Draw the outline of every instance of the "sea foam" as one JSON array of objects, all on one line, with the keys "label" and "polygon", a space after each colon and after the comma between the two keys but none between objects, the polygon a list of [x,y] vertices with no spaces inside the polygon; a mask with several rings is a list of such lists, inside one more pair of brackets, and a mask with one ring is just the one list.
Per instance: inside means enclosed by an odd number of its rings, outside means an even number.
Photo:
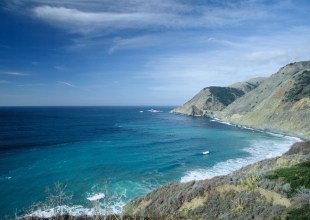
[{"label": "sea foam", "polygon": [[213,167],[189,171],[181,178],[180,182],[187,182],[191,181],[196,180],[210,179],[216,176],[226,175],[243,167],[265,159],[271,158],[282,155],[284,153],[288,150],[292,144],[296,142],[302,140],[295,137],[284,136],[285,139],[281,141],[273,141],[269,140],[259,141],[252,141],[249,147],[244,148],[243,151],[247,152],[251,155],[249,157],[231,159],[215,164]]},{"label": "sea foam", "polygon": [[61,213],[62,215],[79,216],[87,216],[117,214],[121,214],[122,208],[125,204],[125,202],[121,201],[117,201],[119,202],[115,202],[106,209],[104,206],[104,202],[100,202],[97,207],[87,208],[81,205],[69,206],[66,205],[62,206],[58,206],[54,208],[42,209],[38,209],[34,211],[29,214],[24,215],[23,217],[31,217],[46,218],[50,218],[55,216]]}]

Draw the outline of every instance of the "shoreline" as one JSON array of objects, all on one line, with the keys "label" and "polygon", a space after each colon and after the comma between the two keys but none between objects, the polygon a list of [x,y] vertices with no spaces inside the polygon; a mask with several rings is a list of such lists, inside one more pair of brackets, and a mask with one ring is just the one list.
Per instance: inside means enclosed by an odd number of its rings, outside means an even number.
[{"label": "shoreline", "polygon": [[[186,183],[192,181],[204,180],[211,179],[218,176],[228,175],[241,169],[246,166],[248,166],[256,163],[266,159],[269,159],[281,156],[287,152],[295,142],[302,142],[306,141],[299,137],[283,134],[275,133],[277,132],[266,131],[245,126],[235,125],[231,123],[223,121],[217,118],[213,118],[208,116],[192,116],[195,117],[205,117],[211,120],[210,121],[219,123],[235,127],[242,129],[258,132],[271,135],[277,137],[283,138],[287,140],[294,140],[287,144],[288,148],[280,152],[276,152],[275,154],[269,153],[264,159],[259,153],[255,155],[256,152],[250,152],[250,149],[255,147],[244,148],[243,151],[250,153],[250,156],[246,157],[237,158],[231,159],[225,160],[227,161],[220,162],[209,168],[202,168],[188,172],[194,172],[194,176],[190,177],[186,180],[186,176],[182,176],[180,183]],[[220,169],[222,164],[231,164],[233,168],[235,163],[233,162],[237,162],[240,166],[231,169],[227,172],[222,167],[223,173],[219,174],[213,170]],[[203,175],[205,173],[206,178],[194,178],[199,175]],[[208,176],[207,171],[215,174]],[[189,116],[185,114],[181,114],[181,115]]]},{"label": "shoreline", "polygon": [[[217,173],[213,176],[205,178],[191,179],[186,181],[182,181],[183,178],[186,177],[186,173],[176,184],[184,184],[188,183],[192,181],[207,180],[217,177],[228,175],[237,171],[247,166],[249,166],[264,160],[274,158],[280,156],[286,153],[294,143],[299,142],[304,140],[298,137],[288,135],[280,134],[268,131],[261,130],[244,126],[240,126],[232,124],[228,122],[222,121],[217,118],[213,118],[206,116],[194,116],[197,117],[205,117],[211,121],[224,124],[231,126],[237,127],[241,129],[250,130],[257,132],[265,133],[275,136],[283,138],[288,140],[290,139],[295,141],[288,144],[288,148],[284,152],[280,153],[281,155],[274,155],[268,158],[260,158],[257,160],[252,160],[250,159],[249,163],[238,163],[242,165],[235,169],[230,170],[226,173]],[[94,216],[93,211],[95,209],[81,206],[82,205],[75,205],[71,206],[65,206],[63,207],[70,216],[78,217],[85,216],[90,217]],[[35,217],[48,218],[53,217],[51,208],[50,210],[37,210],[32,213]],[[250,158],[257,158],[250,153],[251,155],[247,157],[230,159],[222,162],[219,162],[210,168],[213,168],[219,164],[229,163],[234,160],[242,160],[246,161]],[[123,203],[117,211],[113,206],[113,212],[108,214],[115,214],[119,215],[123,212],[123,208],[128,204],[136,198],[132,198],[127,202],[121,202]],[[157,187],[150,191],[149,193],[171,183],[172,182],[167,183]],[[205,172],[206,168],[198,169]],[[29,217],[32,215],[25,215],[22,217]],[[189,115],[179,113],[180,115],[187,116]],[[139,197],[144,196],[145,194],[138,196]],[[104,209],[101,210],[104,212]]]},{"label": "shoreline", "polygon": [[310,140],[310,139],[300,136],[290,133],[283,132],[270,130],[271,129],[261,129],[244,125],[235,124],[233,123],[222,120],[216,117],[212,117],[211,115],[189,115],[184,113],[178,112],[173,112],[173,110],[172,110],[168,113],[179,115],[181,115],[189,117],[202,117],[209,118],[211,122],[212,120],[220,123],[236,127],[244,129],[256,131],[256,132],[269,133],[273,135],[280,135],[285,137],[285,136],[298,139],[298,140],[302,141],[306,141]]}]

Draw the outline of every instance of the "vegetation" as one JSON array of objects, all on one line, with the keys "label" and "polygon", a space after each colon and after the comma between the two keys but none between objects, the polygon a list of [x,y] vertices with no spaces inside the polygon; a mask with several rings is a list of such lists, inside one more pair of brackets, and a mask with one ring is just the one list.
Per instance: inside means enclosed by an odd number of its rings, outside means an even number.
[{"label": "vegetation", "polygon": [[[99,202],[99,199],[91,200],[93,207],[91,216],[85,215],[77,216],[73,216],[69,213],[67,208],[73,196],[67,193],[67,186],[59,182],[55,183],[53,188],[47,188],[46,192],[47,196],[46,201],[37,203],[33,205],[27,210],[26,209],[26,214],[21,214],[25,217],[18,218],[24,220],[39,220],[43,219],[58,220],[118,220],[125,219],[123,220],[135,219],[129,216],[121,216],[113,213],[112,208],[112,199],[118,195],[110,195],[108,191],[109,180],[105,180],[103,184],[104,184],[104,196],[102,199],[104,203],[102,209],[102,203]],[[52,217],[47,218],[41,217],[38,215],[37,211],[43,211],[48,213]],[[14,219],[18,219],[17,214]]]},{"label": "vegetation", "polygon": [[[227,106],[243,95],[244,95],[244,92],[241,90],[235,88],[225,87],[221,87],[211,86],[213,87],[209,87],[210,92],[212,93],[217,100]],[[208,99],[207,102],[209,101],[213,101]]]},{"label": "vegetation", "polygon": [[283,101],[291,101],[289,102],[298,101],[305,97],[310,97],[310,72],[309,70],[305,70],[295,78],[295,80],[294,87],[287,92],[285,93],[286,99]]},{"label": "vegetation", "polygon": [[290,197],[297,193],[299,188],[303,186],[307,188],[310,188],[310,161],[306,161],[306,162],[301,163],[291,167],[281,168],[276,170],[272,173],[267,175],[266,177],[270,179],[277,179],[281,178],[284,182],[289,183],[291,187],[291,190],[288,194]]},{"label": "vegetation", "polygon": [[306,205],[303,206],[298,208],[294,208],[290,210],[289,210],[288,214],[288,218],[286,219],[291,220],[309,220],[310,212],[310,207]]}]

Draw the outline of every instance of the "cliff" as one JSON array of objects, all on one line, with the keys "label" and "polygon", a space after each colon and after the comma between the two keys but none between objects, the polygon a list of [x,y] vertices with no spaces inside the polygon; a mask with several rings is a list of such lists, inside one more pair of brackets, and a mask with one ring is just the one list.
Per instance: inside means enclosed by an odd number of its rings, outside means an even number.
[{"label": "cliff", "polygon": [[246,93],[254,89],[263,82],[267,78],[261,77],[257,77],[243,82],[239,82],[232,85],[228,87],[221,87],[215,86],[207,87],[203,89],[190,100],[183,105],[172,110],[173,113],[177,113],[195,116],[199,115],[200,116],[215,111],[220,111],[227,107],[227,106]]},{"label": "cliff", "polygon": [[[221,93],[224,99],[232,96],[236,99],[229,98],[229,102],[223,103],[217,96],[212,93],[205,95],[204,90],[199,93],[191,100],[180,107],[173,110],[172,112],[180,113],[190,115],[206,115],[212,117],[216,117],[220,119],[234,124],[241,125],[263,130],[270,130],[281,133],[286,133],[308,139],[310,139],[310,61],[293,63],[281,68],[278,72],[265,79],[258,78],[243,83],[237,83],[226,88],[231,88],[241,92],[236,94],[229,90],[225,93]],[[210,95],[217,101],[208,106],[207,104]]]},{"label": "cliff", "polygon": [[197,115],[203,115],[207,111],[218,111],[222,110],[238,98],[245,94],[241,89],[226,87],[207,87],[203,89],[196,95],[182,106],[172,110],[172,112],[177,113],[185,114],[194,116]]},{"label": "cliff", "polygon": [[270,130],[282,133],[287,133],[309,139],[310,137],[310,62],[300,62],[298,63],[290,64],[282,68],[253,90],[249,92],[231,104],[221,112],[217,112],[215,115],[221,119],[235,124],[242,125],[264,130]]},{"label": "cliff", "polygon": [[265,160],[243,168],[229,175],[216,177],[209,180],[194,181],[187,183],[171,183],[132,201],[124,207],[123,214],[127,216],[144,219],[254,219],[307,219],[310,215],[310,141],[306,142],[296,143],[292,146],[291,150],[281,157]]}]

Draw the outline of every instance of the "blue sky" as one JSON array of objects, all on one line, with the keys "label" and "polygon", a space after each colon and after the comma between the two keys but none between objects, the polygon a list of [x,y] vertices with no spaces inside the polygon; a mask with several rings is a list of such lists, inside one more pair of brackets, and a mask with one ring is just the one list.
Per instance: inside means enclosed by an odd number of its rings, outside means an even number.
[{"label": "blue sky", "polygon": [[310,1],[305,0],[187,0],[33,0],[2,0],[0,4],[0,106],[27,105],[177,105],[182,104],[204,87],[214,85],[224,86],[258,76],[268,76],[277,71],[282,66],[294,61],[310,60]]}]

